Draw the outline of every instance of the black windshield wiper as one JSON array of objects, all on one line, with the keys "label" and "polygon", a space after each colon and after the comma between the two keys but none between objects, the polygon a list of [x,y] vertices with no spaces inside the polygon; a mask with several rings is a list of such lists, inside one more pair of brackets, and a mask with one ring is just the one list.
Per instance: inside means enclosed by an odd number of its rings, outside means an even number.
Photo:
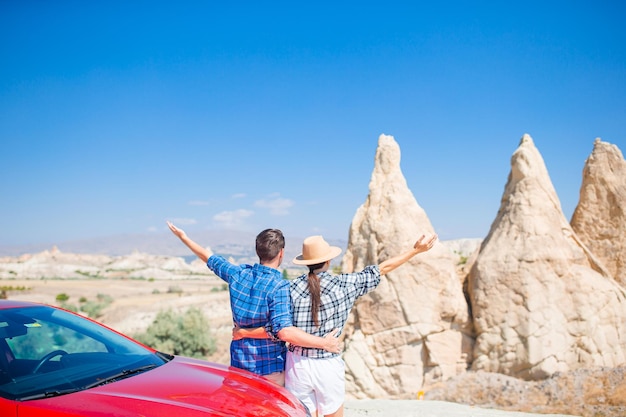
[{"label": "black windshield wiper", "polygon": [[158,351],[156,352],[157,356],[158,356],[166,362],[168,362],[174,359],[174,355]]},{"label": "black windshield wiper", "polygon": [[36,394],[30,396],[22,397],[17,400],[21,401],[35,400],[38,399],[49,398],[63,395],[68,394],[82,390],[84,388],[71,388],[72,389],[46,391],[42,393]]},{"label": "black windshield wiper", "polygon": [[158,366],[154,364],[150,364],[136,368],[123,370],[120,372],[111,376],[98,380],[93,383],[86,385],[81,389],[89,389],[98,386],[102,385],[137,374],[151,369]]}]

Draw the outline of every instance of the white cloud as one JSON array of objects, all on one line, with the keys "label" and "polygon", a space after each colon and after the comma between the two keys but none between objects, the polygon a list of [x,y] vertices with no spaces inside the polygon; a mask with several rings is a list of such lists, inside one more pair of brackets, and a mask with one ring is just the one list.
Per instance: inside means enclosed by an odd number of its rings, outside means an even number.
[{"label": "white cloud", "polygon": [[236,199],[245,198],[246,196],[246,194],[244,193],[236,193],[231,196],[231,198]]},{"label": "white cloud", "polygon": [[213,216],[213,220],[217,223],[224,227],[232,227],[241,225],[245,219],[249,217],[255,213],[249,210],[240,209],[233,211],[224,211],[217,214]]},{"label": "white cloud", "polygon": [[289,209],[295,204],[294,201],[289,199],[280,197],[279,194],[273,194],[269,196],[271,198],[257,200],[253,206],[263,208],[269,210],[270,214],[278,216],[283,216],[289,214]]}]

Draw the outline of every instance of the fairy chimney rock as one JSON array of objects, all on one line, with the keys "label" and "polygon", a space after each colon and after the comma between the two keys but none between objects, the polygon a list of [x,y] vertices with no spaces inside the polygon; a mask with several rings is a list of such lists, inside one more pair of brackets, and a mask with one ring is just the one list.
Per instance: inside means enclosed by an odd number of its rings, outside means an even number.
[{"label": "fairy chimney rock", "polygon": [[[455,263],[450,252],[440,242],[428,252],[419,254],[397,269],[383,277],[378,288],[357,300],[345,329],[346,339],[345,358],[348,396],[353,398],[412,397],[424,386],[453,376],[466,369],[471,356],[470,324],[467,304],[462,291],[462,286],[455,272]],[[343,272],[361,271],[366,265],[376,264],[408,250],[422,234],[431,235],[434,230],[424,210],[419,206],[408,186],[400,168],[400,148],[392,136],[380,135],[367,200],[357,211],[351,225],[347,250],[342,261]]]},{"label": "fairy chimney rock", "polygon": [[571,220],[571,226],[581,240],[602,262],[606,267],[610,275],[620,284],[626,288],[626,163],[619,148],[615,145],[602,141],[598,138],[594,143],[593,151],[585,163],[579,201]]},{"label": "fairy chimney rock", "polygon": [[476,334],[473,369],[506,374],[526,379],[542,379],[555,373],[583,367],[600,366],[612,367],[625,363],[626,341],[626,293],[614,280],[600,272],[603,268],[590,252],[579,240],[565,218],[543,160],[530,135],[525,135],[511,159],[511,169],[498,213],[484,242],[469,275],[468,288]]}]

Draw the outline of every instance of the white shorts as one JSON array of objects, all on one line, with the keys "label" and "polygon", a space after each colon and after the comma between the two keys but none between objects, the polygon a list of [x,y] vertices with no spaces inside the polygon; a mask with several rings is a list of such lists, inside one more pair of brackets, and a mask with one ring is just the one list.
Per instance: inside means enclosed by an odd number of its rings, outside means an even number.
[{"label": "white shorts", "polygon": [[298,355],[288,351],[286,363],[285,382],[285,387],[304,403],[312,415],[317,410],[323,415],[334,413],[343,405],[345,397],[345,364],[341,356],[330,358],[311,358]]}]

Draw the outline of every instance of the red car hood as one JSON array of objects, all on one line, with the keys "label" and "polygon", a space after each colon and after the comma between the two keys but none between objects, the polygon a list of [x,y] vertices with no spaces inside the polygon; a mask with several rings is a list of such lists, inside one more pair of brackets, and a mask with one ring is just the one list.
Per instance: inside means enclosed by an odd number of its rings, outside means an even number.
[{"label": "red car hood", "polygon": [[177,357],[170,362],[157,368],[135,376],[92,389],[48,399],[29,401],[18,403],[18,417],[66,417],[70,416],[109,417],[154,417],[239,416],[305,416],[304,408],[293,395],[261,377],[224,366],[187,358]]}]

